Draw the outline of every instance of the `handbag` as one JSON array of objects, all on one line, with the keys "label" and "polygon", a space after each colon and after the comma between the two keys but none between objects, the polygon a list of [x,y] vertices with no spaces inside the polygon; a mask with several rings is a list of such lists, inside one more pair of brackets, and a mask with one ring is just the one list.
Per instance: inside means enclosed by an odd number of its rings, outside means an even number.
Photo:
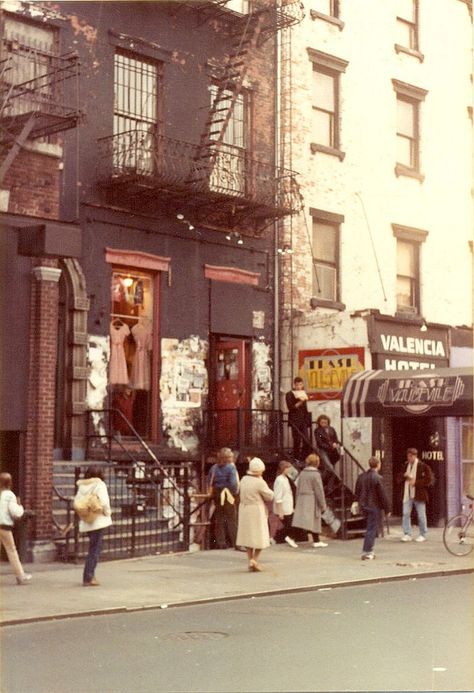
[{"label": "handbag", "polygon": [[103,512],[103,506],[96,492],[96,486],[94,489],[74,500],[73,507],[79,518],[87,523],[90,523],[94,521],[95,517]]}]

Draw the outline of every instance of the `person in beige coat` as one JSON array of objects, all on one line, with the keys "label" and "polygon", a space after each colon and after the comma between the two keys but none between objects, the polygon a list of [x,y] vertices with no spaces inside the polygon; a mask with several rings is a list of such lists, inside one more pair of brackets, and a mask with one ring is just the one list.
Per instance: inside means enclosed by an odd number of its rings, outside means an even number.
[{"label": "person in beige coat", "polygon": [[273,499],[274,494],[262,477],[265,467],[262,460],[255,457],[250,460],[247,474],[240,482],[240,498],[237,537],[236,544],[246,548],[250,571],[259,572],[263,569],[258,563],[258,559],[262,550],[270,545],[270,540],[268,524],[268,514],[265,502]]},{"label": "person in beige coat", "polygon": [[305,460],[306,466],[301,472],[297,479],[297,486],[296,501],[292,524],[296,527],[306,530],[308,534],[308,540],[313,542],[313,548],[323,548],[328,546],[328,544],[319,540],[319,534],[321,531],[321,516],[326,511],[327,507],[323,486],[320,473],[318,469],[321,460],[317,454],[311,453]]}]

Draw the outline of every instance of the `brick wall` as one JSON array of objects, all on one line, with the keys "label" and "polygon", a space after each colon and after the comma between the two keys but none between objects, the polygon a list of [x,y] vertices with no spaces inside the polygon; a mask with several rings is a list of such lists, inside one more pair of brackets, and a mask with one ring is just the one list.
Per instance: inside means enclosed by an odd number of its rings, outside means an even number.
[{"label": "brick wall", "polygon": [[[33,538],[39,540],[45,540],[50,538],[52,526],[52,454],[54,439],[55,395],[55,380],[57,349],[58,289],[57,279],[49,279],[33,273],[32,277],[29,350],[29,383],[27,425],[25,452],[25,505],[35,510],[36,514],[34,525]],[[57,268],[58,264],[56,260],[39,258],[36,267],[49,268]]]},{"label": "brick wall", "polygon": [[10,194],[8,211],[11,213],[24,214],[46,218],[57,218],[59,214],[59,192],[60,174],[58,166],[58,158],[40,152],[25,150],[18,154],[8,171],[1,188],[9,190]]}]

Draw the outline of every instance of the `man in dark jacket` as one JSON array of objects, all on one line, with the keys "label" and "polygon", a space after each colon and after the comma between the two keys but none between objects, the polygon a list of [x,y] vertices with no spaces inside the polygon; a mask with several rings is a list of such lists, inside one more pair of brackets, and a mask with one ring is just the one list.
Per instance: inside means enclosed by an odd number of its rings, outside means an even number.
[{"label": "man in dark jacket", "polygon": [[293,384],[293,389],[286,393],[286,404],[288,408],[288,422],[292,431],[293,443],[293,455],[296,460],[303,461],[310,451],[310,447],[308,443],[308,434],[311,435],[309,427],[310,417],[307,406],[308,396],[304,389],[304,383],[302,377],[295,377]]},{"label": "man in dark jacket", "polygon": [[330,495],[337,486],[339,481],[339,478],[333,468],[340,459],[340,443],[336,431],[330,424],[330,419],[327,415],[323,414],[318,417],[316,422],[315,435],[316,444],[321,462],[320,468],[325,488],[326,493]]},{"label": "man in dark jacket", "polygon": [[379,459],[372,457],[369,460],[369,469],[358,477],[355,490],[355,495],[361,511],[366,517],[367,521],[367,526],[363,545],[362,560],[370,560],[375,557],[374,550],[375,539],[380,520],[380,515],[382,508],[388,515],[390,512],[390,505],[385,491],[383,485],[383,480],[379,473],[381,463]]},{"label": "man in dark jacket", "polygon": [[428,488],[433,484],[434,478],[430,467],[417,458],[418,452],[416,448],[407,448],[407,459],[405,463],[404,470],[398,480],[403,483],[403,510],[402,525],[404,534],[400,540],[406,542],[412,540],[411,514],[414,504],[417,514],[419,530],[419,535],[415,541],[422,542],[426,540],[427,529],[426,506],[428,499]]}]

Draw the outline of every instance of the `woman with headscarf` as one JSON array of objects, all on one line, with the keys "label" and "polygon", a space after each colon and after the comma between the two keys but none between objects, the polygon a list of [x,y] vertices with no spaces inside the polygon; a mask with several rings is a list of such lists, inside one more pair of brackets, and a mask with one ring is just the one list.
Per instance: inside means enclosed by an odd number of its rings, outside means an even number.
[{"label": "woman with headscarf", "polygon": [[262,569],[258,562],[261,551],[270,545],[270,540],[268,524],[268,513],[266,502],[273,499],[274,494],[262,477],[265,467],[262,460],[255,457],[250,460],[247,473],[241,481],[240,486],[240,498],[237,537],[236,545],[246,547],[249,571],[260,572]]}]

